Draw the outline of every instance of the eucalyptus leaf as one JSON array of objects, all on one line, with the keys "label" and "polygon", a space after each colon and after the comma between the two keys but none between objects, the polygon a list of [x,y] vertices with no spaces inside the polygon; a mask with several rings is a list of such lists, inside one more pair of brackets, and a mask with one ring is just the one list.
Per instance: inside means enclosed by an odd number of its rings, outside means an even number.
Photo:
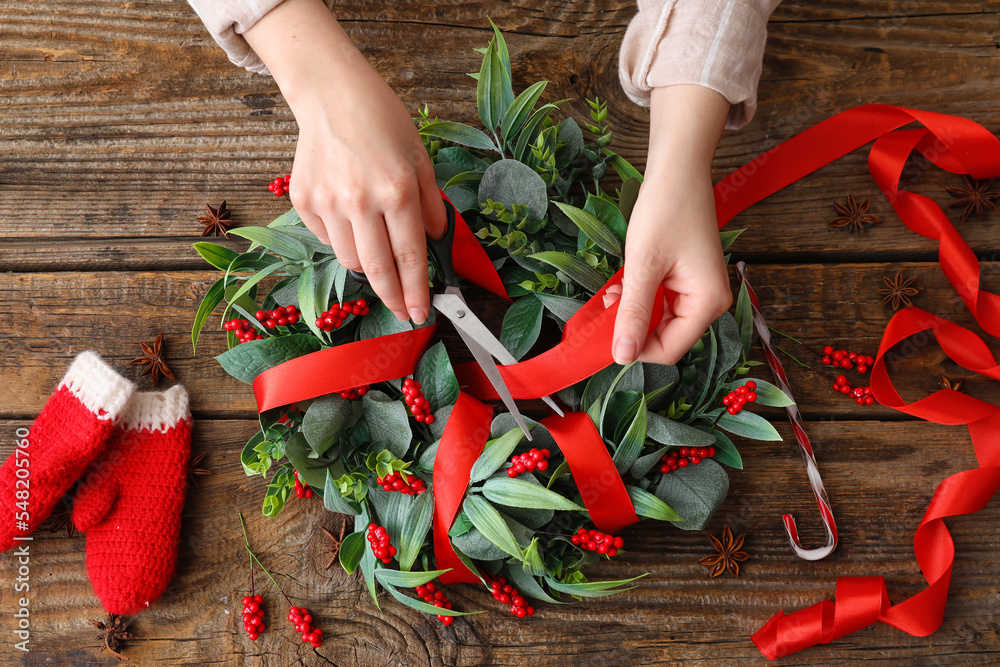
[{"label": "eucalyptus leaf", "polygon": [[406,406],[400,401],[391,399],[384,393],[377,391],[369,391],[362,399],[365,417],[373,441],[380,441],[397,458],[402,459],[409,448],[411,437],[411,431]]},{"label": "eucalyptus leaf", "polygon": [[651,453],[638,457],[633,463],[629,472],[633,479],[640,480],[646,476],[653,468],[657,466],[664,453],[670,448],[665,445]]},{"label": "eucalyptus leaf", "polygon": [[556,163],[558,167],[563,168],[570,165],[579,158],[584,149],[584,137],[581,129],[575,119],[570,116],[560,122],[558,137],[560,143],[565,144],[555,153]]},{"label": "eucalyptus leaf", "polygon": [[564,323],[571,319],[582,306],[584,302],[577,299],[539,292],[535,295],[545,308],[559,320]]},{"label": "eucalyptus leaf", "polygon": [[507,577],[511,584],[517,587],[522,596],[527,596],[540,601],[555,604],[567,604],[549,595],[539,583],[537,579],[528,572],[519,563],[510,563],[507,569]]},{"label": "eucalyptus leaf", "polygon": [[292,335],[268,338],[240,344],[215,358],[227,373],[244,383],[251,384],[261,372],[295,358],[318,351],[321,347],[321,342],[312,334],[292,334]]},{"label": "eucalyptus leaf", "polygon": [[453,405],[458,398],[459,390],[459,385],[446,350],[442,342],[438,342],[426,351],[418,363],[413,377],[421,384],[422,391],[431,408],[432,412],[436,412],[443,407]]},{"label": "eucalyptus leaf", "polygon": [[647,424],[647,413],[644,395],[640,393],[639,404],[632,421],[615,451],[612,459],[618,471],[623,474],[630,469],[639,457],[646,438]]},{"label": "eucalyptus leaf", "polygon": [[714,373],[714,379],[721,378],[733,368],[742,359],[743,351],[739,328],[734,317],[730,313],[726,312],[719,317],[713,325],[718,333],[719,354]]},{"label": "eucalyptus leaf", "polygon": [[462,534],[452,537],[452,542],[455,547],[471,558],[478,560],[494,560],[509,557],[508,553],[489,540],[475,527]]},{"label": "eucalyptus leaf", "polygon": [[353,425],[354,417],[351,402],[333,393],[315,400],[306,411],[301,425],[302,433],[315,453],[322,455],[336,442],[338,438],[349,426]]},{"label": "eucalyptus leaf", "polygon": [[548,196],[545,182],[538,173],[522,162],[511,159],[501,159],[489,166],[484,173],[479,185],[478,195],[480,205],[485,205],[488,200],[504,204],[510,208],[514,203],[526,206],[533,217],[540,220],[545,220],[548,203]]},{"label": "eucalyptus leaf", "polygon": [[439,163],[442,161],[449,162],[457,166],[463,171],[484,171],[488,167],[490,163],[474,155],[464,148],[456,146],[440,148],[437,154]]},{"label": "eucalyptus leaf", "polygon": [[718,417],[716,425],[720,428],[739,436],[762,441],[782,441],[781,437],[770,422],[759,415],[744,409],[733,416],[724,410],[718,410],[705,414],[707,418],[714,419]]},{"label": "eucalyptus leaf", "polygon": [[788,407],[796,404],[786,393],[776,386],[764,380],[753,378],[748,378],[740,383],[745,385],[748,381],[754,381],[758,387],[754,391],[757,395],[756,403],[762,405],[773,407]]},{"label": "eucalyptus leaf", "polygon": [[663,476],[655,492],[656,497],[668,504],[684,520],[673,524],[685,530],[702,530],[708,522],[714,512],[725,499],[729,488],[728,476],[723,468],[710,459],[703,459],[700,464],[678,469]]},{"label": "eucalyptus leaf", "polygon": [[358,511],[353,508],[342,495],[340,491],[335,484],[332,476],[328,468],[326,472],[326,481],[324,486],[323,497],[324,505],[327,510],[338,513],[353,516],[358,515]]},{"label": "eucalyptus leaf", "polygon": [[696,428],[670,419],[656,413],[650,412],[647,416],[647,436],[652,440],[662,445],[705,447],[711,446],[714,442],[714,436],[703,432]]},{"label": "eucalyptus leaf", "polygon": [[543,303],[532,294],[517,300],[508,309],[504,317],[499,340],[515,359],[519,360],[530,350],[537,340],[541,331],[543,308]]},{"label": "eucalyptus leaf", "polygon": [[739,328],[740,337],[744,353],[744,356],[748,355],[751,347],[753,334],[753,325],[752,304],[750,299],[746,282],[742,282],[737,299],[735,311],[735,319]]}]

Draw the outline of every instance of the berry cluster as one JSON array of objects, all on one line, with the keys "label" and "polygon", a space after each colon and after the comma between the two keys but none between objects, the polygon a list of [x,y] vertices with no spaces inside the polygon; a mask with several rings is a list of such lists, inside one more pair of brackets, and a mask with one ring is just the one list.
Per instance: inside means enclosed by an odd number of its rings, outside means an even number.
[{"label": "berry cluster", "polygon": [[242,319],[235,319],[223,323],[223,329],[226,331],[232,331],[238,339],[240,343],[263,339],[256,329],[250,324],[248,320]]},{"label": "berry cluster", "polygon": [[300,320],[301,316],[297,308],[293,303],[287,306],[268,311],[264,310],[258,310],[255,314],[256,319],[265,327],[271,329],[294,325]]},{"label": "berry cluster", "polygon": [[521,596],[518,589],[508,584],[504,577],[499,577],[493,580],[491,587],[494,599],[503,604],[510,604],[510,612],[518,618],[524,618],[527,616],[532,616],[535,612],[535,608],[528,605],[524,597]]},{"label": "berry cluster", "polygon": [[417,422],[424,423],[429,425],[435,422],[435,418],[431,411],[429,403],[421,390],[421,384],[411,378],[406,378],[403,383],[402,388],[404,399],[414,417]]},{"label": "berry cluster", "polygon": [[[448,600],[446,595],[431,582],[424,585],[418,585],[415,589],[418,596],[428,603],[440,608],[450,610],[452,609],[452,605]],[[436,617],[446,626],[450,625],[454,620],[453,616],[441,614]]]},{"label": "berry cluster", "polygon": [[755,402],[757,399],[756,389],[758,384],[751,380],[731,392],[722,399],[722,404],[726,407],[729,414],[734,415],[740,412],[748,402]]},{"label": "berry cluster", "polygon": [[297,498],[311,498],[314,494],[313,490],[306,484],[300,481],[298,472],[294,470],[294,487]]},{"label": "berry cluster", "polygon": [[682,447],[678,450],[673,450],[663,455],[660,460],[660,472],[666,474],[679,468],[683,468],[689,465],[698,465],[703,459],[715,457],[716,451],[714,447]]},{"label": "berry cluster", "polygon": [[863,386],[853,387],[844,375],[840,375],[835,380],[833,384],[833,389],[845,395],[849,395],[854,398],[858,405],[873,405],[875,400],[870,386]]},{"label": "berry cluster", "polygon": [[369,391],[369,385],[362,385],[357,387],[351,388],[340,392],[339,394],[341,398],[352,400],[362,397]]},{"label": "berry cluster", "polygon": [[295,631],[300,633],[302,642],[311,644],[316,649],[322,645],[322,637],[323,633],[321,629],[312,626],[313,619],[307,608],[292,606],[289,612],[288,619],[294,626]]},{"label": "berry cluster", "polygon": [[278,175],[268,186],[268,190],[273,193],[276,197],[280,197],[288,192],[290,183],[290,175],[286,175],[283,177]]},{"label": "berry cluster", "polygon": [[623,548],[624,544],[623,538],[614,536],[609,534],[605,534],[593,529],[588,530],[582,527],[570,539],[571,543],[578,546],[582,549],[613,557]]},{"label": "berry cluster", "polygon": [[832,346],[828,345],[823,348],[823,355],[821,360],[824,365],[830,365],[849,370],[856,367],[857,372],[862,374],[867,372],[870,367],[874,364],[875,360],[873,357],[859,354],[855,352],[850,352],[841,349],[835,350]]},{"label": "berry cluster", "polygon": [[320,314],[316,320],[316,327],[328,332],[340,327],[350,315],[363,316],[369,314],[370,308],[364,298],[339,304],[332,305],[330,309]]},{"label": "berry cluster", "polygon": [[367,537],[374,555],[385,564],[389,564],[398,551],[390,542],[390,538],[385,528],[373,522],[369,526]]},{"label": "berry cluster", "polygon": [[263,597],[259,595],[243,597],[243,619],[244,627],[251,641],[256,641],[261,633],[266,629],[264,621]]},{"label": "berry cluster", "polygon": [[514,455],[511,459],[511,467],[506,471],[509,477],[514,478],[525,472],[543,471],[547,470],[549,465],[548,460],[551,452],[547,449],[540,450],[533,448],[524,454]]},{"label": "berry cluster", "polygon": [[397,491],[406,495],[418,495],[427,490],[423,480],[411,474],[409,482],[405,479],[400,472],[393,472],[383,477],[378,477],[377,482],[384,491]]}]

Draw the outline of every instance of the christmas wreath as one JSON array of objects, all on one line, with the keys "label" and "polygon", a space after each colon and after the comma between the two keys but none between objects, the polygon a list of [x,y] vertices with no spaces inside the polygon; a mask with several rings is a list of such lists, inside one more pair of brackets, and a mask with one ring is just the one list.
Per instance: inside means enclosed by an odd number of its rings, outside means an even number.
[{"label": "christmas wreath", "polygon": [[[292,496],[320,496],[328,510],[353,516],[354,531],[342,540],[337,558],[348,573],[360,568],[374,600],[380,586],[402,603],[451,623],[458,614],[433,582],[481,581],[520,619],[535,613],[532,601],[559,602],[561,597],[603,596],[624,590],[635,580],[588,581],[583,571],[591,563],[620,554],[626,543],[614,532],[637,519],[666,520],[683,529],[702,529],[728,492],[727,467],[741,469],[741,457],[727,433],[760,441],[781,439],[768,421],[745,408],[754,403],[787,407],[791,400],[772,384],[750,377],[751,311],[745,288],[734,311],[719,318],[675,367],[637,363],[624,367],[605,363],[557,388],[568,415],[529,422],[533,438],[529,443],[509,413],[496,415],[476,398],[491,399],[472,369],[451,363],[444,344],[434,341],[434,317],[421,327],[397,320],[368,287],[353,280],[328,247],[307,230],[293,208],[267,226],[229,230],[253,243],[244,254],[206,241],[194,245],[203,258],[225,274],[208,290],[194,320],[193,344],[213,311],[222,303],[229,350],[216,358],[229,375],[255,386],[262,428],[244,446],[240,459],[247,475],[268,477],[262,513],[276,517]],[[621,267],[627,223],[642,177],[625,159],[610,150],[612,135],[605,101],[590,100],[589,142],[574,119],[554,120],[560,102],[538,104],[547,84],[539,81],[514,97],[508,50],[498,30],[475,77],[479,115],[486,130],[430,118],[426,110],[416,119],[441,188],[458,211],[455,262],[461,275],[511,299],[499,338],[519,361],[536,345],[546,317],[563,331],[562,353],[573,354],[571,343],[592,334],[604,309],[600,295]],[[589,369],[603,357],[581,351],[579,368]],[[601,185],[613,170],[622,182],[611,192]],[[290,393],[276,389],[275,377],[297,385]],[[728,248],[740,232],[723,232],[723,248]],[[401,591],[415,588],[417,599]]]}]

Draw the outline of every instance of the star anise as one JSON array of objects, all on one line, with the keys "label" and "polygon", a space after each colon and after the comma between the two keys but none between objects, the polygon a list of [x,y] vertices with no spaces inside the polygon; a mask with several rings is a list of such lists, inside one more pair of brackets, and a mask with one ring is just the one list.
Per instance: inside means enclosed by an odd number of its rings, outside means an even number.
[{"label": "star anise", "polygon": [[954,380],[950,380],[943,374],[939,374],[940,379],[942,388],[946,389],[950,389],[955,391],[959,391],[963,383],[963,379]]},{"label": "star anise", "polygon": [[1000,192],[988,192],[993,182],[992,180],[977,180],[967,176],[963,176],[966,187],[946,187],[948,193],[959,199],[951,204],[949,208],[963,208],[960,219],[963,223],[975,212],[979,221],[984,221],[988,209],[1000,210],[994,202],[1000,198]]},{"label": "star anise", "polygon": [[227,203],[225,199],[217,209],[206,203],[206,207],[209,213],[198,218],[198,222],[202,224],[204,228],[201,235],[206,236],[213,235],[217,236],[224,235],[226,236],[234,221],[231,220],[231,211],[227,209]]},{"label": "star anise", "polygon": [[712,535],[706,532],[716,552],[700,559],[697,563],[711,567],[709,574],[712,579],[728,570],[734,577],[739,577],[739,563],[749,559],[749,554],[740,550],[744,544],[745,534],[734,539],[732,532],[728,524],[725,525],[721,541]]},{"label": "star anise", "polygon": [[190,460],[188,471],[188,477],[191,483],[196,487],[200,488],[200,484],[198,478],[202,476],[207,476],[212,474],[211,470],[200,467],[206,457],[207,457],[208,451],[207,450],[199,453]]},{"label": "star anise", "polygon": [[330,544],[327,551],[329,560],[324,569],[329,569],[337,560],[341,544],[344,537],[346,522],[342,521],[339,533],[336,537],[324,527],[320,527],[322,531],[329,540]]},{"label": "star anise", "polygon": [[50,515],[50,524],[49,529],[52,534],[65,528],[67,537],[72,538],[75,533],[75,526],[72,520],[72,507],[65,497],[60,500],[59,505],[54,509]]},{"label": "star anise", "polygon": [[834,206],[839,216],[830,223],[830,227],[837,228],[846,228],[849,233],[864,233],[868,227],[881,222],[880,218],[869,211],[871,203],[869,199],[860,202],[852,195],[848,195],[845,203],[834,202]]},{"label": "star anise", "polygon": [[886,287],[878,289],[878,294],[883,296],[882,305],[891,305],[892,310],[897,310],[901,307],[912,307],[912,303],[910,297],[916,296],[921,289],[911,284],[916,280],[916,276],[904,278],[900,270],[893,279],[883,275],[883,281]]},{"label": "star anise", "polygon": [[92,619],[88,619],[90,623],[100,630],[100,634],[94,638],[103,642],[98,653],[103,653],[105,649],[121,660],[129,660],[119,652],[121,642],[135,638],[127,629],[129,624],[125,617],[109,613],[107,618],[104,622]]},{"label": "star anise", "polygon": [[146,364],[140,375],[151,375],[152,382],[154,387],[158,387],[161,375],[175,381],[177,381],[165,361],[162,341],[163,335],[161,331],[151,346],[144,342],[140,342],[144,355],[133,360],[130,364]]}]

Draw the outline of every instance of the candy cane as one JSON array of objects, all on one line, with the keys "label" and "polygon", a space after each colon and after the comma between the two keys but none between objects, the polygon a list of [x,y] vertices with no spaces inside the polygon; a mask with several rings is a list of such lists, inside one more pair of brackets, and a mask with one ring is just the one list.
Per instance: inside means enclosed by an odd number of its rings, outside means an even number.
[{"label": "candy cane", "polygon": [[[790,514],[783,514],[783,522],[791,545],[796,555],[803,559],[813,561],[822,559],[831,554],[837,545],[837,531],[835,521],[810,442],[797,406],[793,404],[785,408],[805,464],[810,486],[815,496],[827,535],[827,545],[814,549],[806,549],[801,546],[794,517]],[[741,261],[736,264],[737,275],[741,284],[745,286],[752,306],[753,323],[762,343],[769,365],[779,388],[792,398],[792,393],[787,382],[787,375],[775,351],[770,332],[766,321],[759,309],[759,303],[756,293],[745,277],[746,263]]]}]

